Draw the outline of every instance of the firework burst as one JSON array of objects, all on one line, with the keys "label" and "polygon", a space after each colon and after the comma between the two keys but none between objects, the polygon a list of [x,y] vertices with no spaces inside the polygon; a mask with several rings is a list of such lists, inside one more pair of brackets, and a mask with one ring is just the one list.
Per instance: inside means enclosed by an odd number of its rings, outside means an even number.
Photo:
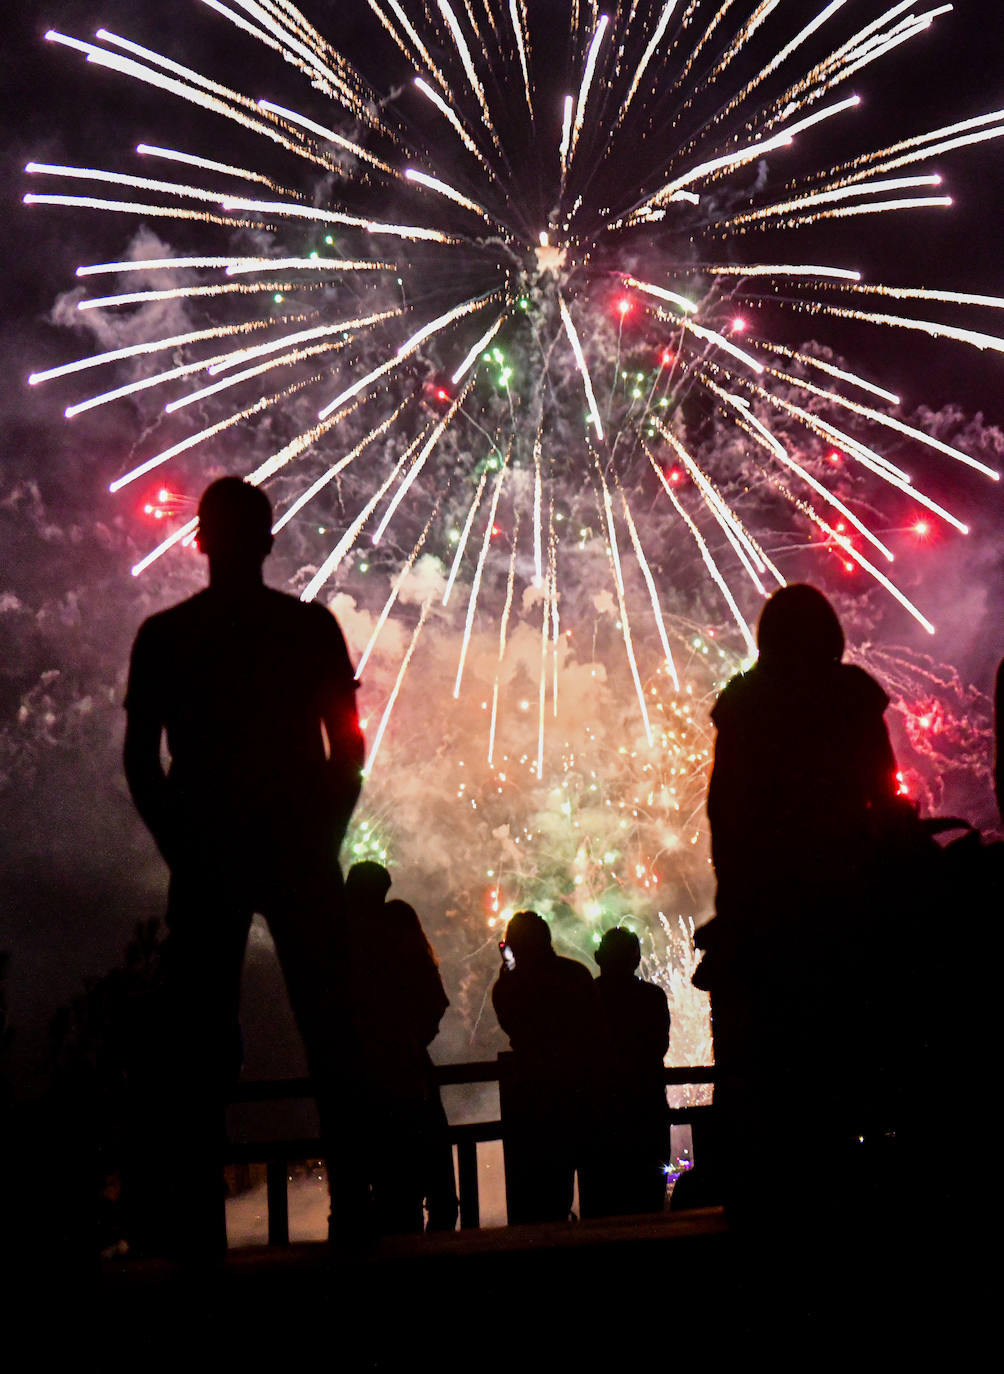
[{"label": "firework burst", "polygon": [[[75,385],[68,418],[112,404],[163,404],[140,460],[110,483],[114,493],[228,453],[229,430],[265,424],[284,439],[245,473],[278,499],[277,531],[294,521],[313,533],[312,568],[299,579],[304,599],[328,593],[375,562],[390,580],[362,671],[418,563],[435,556],[445,576],[418,606],[371,745],[370,769],[426,627],[453,604],[462,622],[452,696],[460,697],[481,602],[497,612],[497,656],[486,740],[492,762],[513,615],[540,618],[534,768],[543,777],[545,722],[557,713],[559,645],[577,580],[571,560],[586,542],[601,550],[647,745],[656,737],[643,682],[656,664],[639,661],[638,625],[651,626],[661,667],[679,685],[662,578],[667,540],[686,547],[751,652],[747,607],[786,579],[750,514],[749,477],[789,510],[793,525],[874,581],[930,632],[935,627],[895,582],[893,542],[845,473],[888,490],[926,519],[964,533],[966,524],[917,483],[899,453],[924,453],[998,477],[981,459],[906,422],[880,379],[768,333],[763,325],[796,310],[1004,352],[1002,336],[940,320],[945,308],[993,315],[1004,298],[866,281],[861,265],[805,260],[805,229],[827,221],[940,213],[948,206],[938,159],[1004,134],[1003,110],[873,145],[853,78],[915,40],[948,8],[876,7],[864,22],[836,0],[795,26],[774,0],[598,7],[583,0],[529,7],[521,0],[361,0],[350,15],[351,61],[286,0],[202,0],[238,56],[264,47],[275,63],[276,93],[246,91],[104,27],[88,40],[51,30],[46,38],[145,91],[166,122],[177,107],[185,130],[213,129],[201,150],[142,142],[118,169],[30,162],[31,202],[167,223],[192,247],[81,265],[77,311],[107,338],[120,320],[170,308],[187,323],[32,374],[30,381]],[[148,502],[169,529],[133,572],[192,539],[194,519],[180,503]],[[712,466],[700,435],[708,425],[729,428],[744,457],[742,485]],[[847,154],[817,161],[839,134]]]}]

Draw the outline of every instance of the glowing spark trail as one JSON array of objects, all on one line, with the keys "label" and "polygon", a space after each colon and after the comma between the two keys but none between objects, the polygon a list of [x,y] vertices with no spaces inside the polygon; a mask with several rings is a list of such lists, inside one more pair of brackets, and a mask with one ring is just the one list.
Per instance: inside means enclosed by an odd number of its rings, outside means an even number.
[{"label": "glowing spark trail", "polygon": [[485,564],[494,530],[499,499],[508,466],[509,454],[498,472],[496,480],[480,553],[469,597],[467,613],[453,694],[455,700],[459,696],[460,690],[479,592]]}]

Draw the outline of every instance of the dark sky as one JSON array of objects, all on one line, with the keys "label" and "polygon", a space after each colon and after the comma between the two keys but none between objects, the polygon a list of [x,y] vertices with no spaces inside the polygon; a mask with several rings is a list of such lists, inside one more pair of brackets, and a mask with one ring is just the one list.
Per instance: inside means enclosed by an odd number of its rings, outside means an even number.
[{"label": "dark sky", "polygon": [[[102,22],[208,70],[220,70],[258,96],[278,89],[243,69],[254,46],[241,44],[239,60],[225,45],[226,25],[196,3],[138,7],[133,0],[18,1],[6,18],[0,72],[8,112],[3,207],[5,292],[3,452],[0,462],[0,533],[3,543],[5,613],[0,619],[5,657],[0,686],[6,752],[2,764],[8,817],[1,855],[5,868],[0,946],[14,949],[11,992],[15,1013],[32,1034],[54,1004],[113,961],[136,918],[159,911],[162,876],[119,780],[104,771],[115,754],[120,718],[92,696],[104,663],[123,664],[109,690],[119,692],[131,634],[148,607],[126,572],[146,531],[137,531],[105,490],[133,439],[114,416],[101,428],[73,430],[60,417],[61,397],[23,385],[27,370],[71,357],[80,343],[45,318],[81,259],[121,253],[132,225],[20,204],[26,160],[103,163],[140,139],[181,142],[175,108],[164,101],[147,107],[129,81],[87,68],[79,57],[41,41],[50,24],[85,38]],[[938,159],[955,206],[902,220],[899,228],[857,220],[852,232],[871,279],[1004,295],[1001,225],[1004,212],[1004,139]],[[880,143],[1004,105],[1004,11],[992,0],[963,0],[930,31],[858,82]],[[954,405],[1004,423],[1004,356],[898,333],[882,339],[858,326],[828,327],[825,341],[870,364],[903,398],[905,411]],[[1000,496],[961,478],[961,502],[974,519],[976,553],[951,552],[928,590],[942,620],[950,621],[958,587],[974,578],[987,585],[973,625],[949,624],[948,651],[962,676],[984,687],[1002,646]],[[365,58],[370,19],[363,0],[307,1],[303,9],[337,43]],[[982,328],[1004,332],[1004,311],[981,315]],[[882,7],[851,0],[847,10],[868,18]],[[852,240],[828,232],[820,237],[821,251]],[[561,6],[529,2],[531,9],[560,15]],[[281,73],[281,63],[266,56],[264,71]]]}]

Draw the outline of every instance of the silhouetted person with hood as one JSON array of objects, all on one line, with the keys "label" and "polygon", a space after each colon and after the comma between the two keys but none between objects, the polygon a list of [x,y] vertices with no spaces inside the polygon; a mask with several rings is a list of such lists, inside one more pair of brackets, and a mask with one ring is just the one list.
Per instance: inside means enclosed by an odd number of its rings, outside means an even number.
[{"label": "silhouetted person with hood", "polygon": [[595,1215],[659,1212],[665,1205],[666,1167],[670,1157],[669,1120],[663,1069],[670,1036],[670,1013],[664,990],[636,976],[642,953],[637,934],[624,927],[615,927],[604,934],[594,956],[601,974],[594,984],[604,1013],[608,1077],[596,1139],[583,1196],[583,1211]]},{"label": "silhouetted person with hood", "polygon": [[[260,912],[268,921],[314,1078],[339,1224],[352,1225],[353,1195],[339,1201],[339,1175],[349,1189],[336,1103],[346,1047],[338,929],[342,884],[337,854],[360,789],[364,745],[357,718],[353,671],[339,626],[328,610],[264,586],[261,568],[272,546],[270,503],[262,491],[228,476],[213,483],[199,501],[198,546],[209,562],[209,587],[143,622],[133,647],[126,701],[125,771],[134,801],[171,870],[163,976],[164,1039],[161,1048],[165,1172],[179,1184],[165,1211],[177,1235],[167,1241],[180,1251],[218,1247],[221,1187],[218,1150],[223,1098],[240,1070],[238,999],[242,960],[252,915]],[[170,765],[161,764],[164,740]]]},{"label": "silhouetted person with hood", "polygon": [[572,1205],[575,1174],[595,1125],[596,1081],[602,1071],[602,1013],[592,979],[584,964],[556,955],[547,923],[534,911],[521,911],[509,920],[501,947],[504,963],[492,991],[493,1007],[514,1051],[512,1074],[504,1089],[503,1114],[508,1215],[510,1223],[567,1220]]},{"label": "silhouetted person with hood", "polygon": [[874,1008],[860,1005],[870,997],[868,935],[876,910],[874,883],[879,856],[905,818],[897,795],[896,765],[883,715],[889,698],[864,670],[841,662],[845,640],[837,617],[823,595],[808,585],[792,585],[776,592],[763,608],[758,628],[759,657],[753,668],[726,684],[711,714],[718,733],[708,799],[713,861],[717,879],[716,919],[699,932],[698,943],[707,951],[696,980],[711,991],[716,1062],[722,1076],[715,1100],[731,1143],[731,1192],[748,1196],[757,1178],[752,1162],[769,1151],[778,1177],[819,1176],[829,1146],[850,1123],[869,1091],[863,1079],[867,1058],[881,1052],[869,1042]]},{"label": "silhouetted person with hood", "polygon": [[373,1224],[379,1234],[423,1231],[423,1202],[427,1203],[429,1230],[453,1230],[458,1209],[448,1127],[428,1049],[448,1004],[435,956],[414,909],[402,900],[385,900],[392,881],[387,869],[372,860],[355,864],[347,874],[345,897],[347,946],[351,980],[350,999],[361,1064],[360,1101],[368,1139],[366,1176],[372,1190]]}]

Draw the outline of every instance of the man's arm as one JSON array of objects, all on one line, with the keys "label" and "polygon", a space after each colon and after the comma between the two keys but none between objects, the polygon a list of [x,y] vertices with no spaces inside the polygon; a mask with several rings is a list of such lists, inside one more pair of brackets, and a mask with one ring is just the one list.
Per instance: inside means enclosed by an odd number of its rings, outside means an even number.
[{"label": "man's arm", "polygon": [[327,680],[322,700],[322,720],[327,742],[328,795],[340,824],[346,828],[361,791],[363,766],[365,761],[365,742],[359,722],[356,701],[356,685],[352,667],[341,631],[333,615],[325,611],[330,627],[330,654]]},{"label": "man's arm", "polygon": [[125,775],[132,798],[141,817],[153,836],[165,858],[170,862],[168,852],[170,845],[167,811],[167,782],[160,755],[162,724],[155,716],[133,708],[128,711],[123,760]]},{"label": "man's arm", "polygon": [[151,630],[150,622],[145,622],[136,636],[131,655],[125,705],[127,716],[123,761],[126,780],[135,805],[165,859],[170,863],[169,853],[172,849],[168,786],[161,758],[161,742],[164,728],[163,713],[159,698],[160,669],[156,635]]}]

